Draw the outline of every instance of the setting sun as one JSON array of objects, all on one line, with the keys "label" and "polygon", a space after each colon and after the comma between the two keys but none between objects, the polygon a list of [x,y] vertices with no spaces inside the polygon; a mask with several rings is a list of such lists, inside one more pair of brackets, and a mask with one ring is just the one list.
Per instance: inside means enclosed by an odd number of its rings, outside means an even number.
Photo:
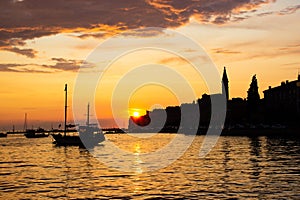
[{"label": "setting sun", "polygon": [[140,115],[140,113],[136,111],[134,112],[133,113],[134,118],[135,117],[139,117]]},{"label": "setting sun", "polygon": [[129,108],[128,111],[128,117],[131,117],[138,118],[146,114],[144,109],[136,108]]}]

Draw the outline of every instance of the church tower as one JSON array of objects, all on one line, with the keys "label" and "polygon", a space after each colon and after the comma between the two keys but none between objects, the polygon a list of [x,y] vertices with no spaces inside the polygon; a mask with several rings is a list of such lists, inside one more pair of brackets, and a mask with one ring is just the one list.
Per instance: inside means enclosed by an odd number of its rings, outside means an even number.
[{"label": "church tower", "polygon": [[226,71],[226,68],[224,67],[223,75],[222,80],[224,87],[224,89],[222,86],[222,94],[226,93],[224,94],[226,94],[226,98],[228,101],[229,97],[229,82]]}]

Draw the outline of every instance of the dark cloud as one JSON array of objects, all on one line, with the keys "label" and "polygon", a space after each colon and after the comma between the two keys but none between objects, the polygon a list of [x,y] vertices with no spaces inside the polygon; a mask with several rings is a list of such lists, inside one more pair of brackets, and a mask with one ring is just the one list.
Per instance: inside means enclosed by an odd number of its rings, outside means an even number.
[{"label": "dark cloud", "polygon": [[273,0],[172,0],[168,1],[156,0],[75,0],[62,1],[42,0],[25,0],[21,1],[5,0],[0,0],[0,6],[1,8],[0,17],[1,36],[6,35],[10,38],[19,38],[28,39],[70,30],[87,29],[101,30],[101,26],[103,31],[112,31],[138,28],[141,27],[174,27],[179,26],[188,22],[190,17],[194,15],[203,20],[213,23],[224,23],[229,20],[231,15],[254,10],[262,4],[273,2]]},{"label": "dark cloud", "polygon": [[57,72],[68,71],[72,72],[77,71],[81,68],[91,68],[95,67],[90,63],[87,63],[83,61],[79,60],[69,60],[61,58],[53,58],[50,60],[55,62],[56,63],[47,65],[29,64],[0,64],[0,72],[16,72],[27,73],[25,72],[34,73],[52,73]]},{"label": "dark cloud", "polygon": [[32,65],[28,64],[0,64],[0,72],[10,72],[27,73],[47,73],[47,72],[42,70],[34,69],[27,68],[27,67]]},{"label": "dark cloud", "polygon": [[[0,46],[0,50],[3,50],[12,52],[26,56],[30,58],[31,58],[35,57],[37,53],[35,50],[26,48],[20,48],[20,46],[22,46],[26,45],[25,40],[37,38],[57,33],[59,32],[54,30],[50,31],[51,30],[47,31],[48,28],[40,28],[42,27],[36,28],[29,27],[17,28],[13,28],[7,29],[3,28],[1,22],[3,21],[0,21]],[[1,20],[2,15],[0,12],[0,20]]]},{"label": "dark cloud", "polygon": [[62,71],[78,71],[82,64],[82,61],[76,60],[69,60],[62,58],[52,58],[52,61],[55,61],[56,63],[52,65],[43,65],[41,66],[50,69]]},{"label": "dark cloud", "polygon": [[[11,51],[32,58],[37,54],[34,50],[26,48],[24,41],[60,33],[76,33],[75,36],[80,38],[93,37],[103,37],[127,30],[131,30],[143,27],[160,27],[162,28],[177,27],[188,23],[191,16],[204,23],[211,23],[220,25],[232,21],[240,21],[248,18],[245,14],[255,12],[261,5],[274,2],[276,0],[100,0],[72,0],[64,1],[42,0],[0,0],[0,6],[1,10],[0,15],[0,50]],[[291,7],[282,12],[282,14],[295,12],[299,7]],[[150,36],[142,33],[134,32],[139,36]],[[154,32],[151,34],[158,34]]]},{"label": "dark cloud", "polygon": [[36,51],[32,49],[22,49],[15,47],[8,46],[6,47],[1,47],[0,50],[4,50],[12,52],[23,55],[30,58],[34,58],[37,52],[38,51]]},{"label": "dark cloud", "polygon": [[79,36],[76,36],[83,39],[90,37],[98,38],[102,38],[106,36],[107,34],[103,32],[99,32],[101,33],[89,33],[79,34]]},{"label": "dark cloud", "polygon": [[216,24],[223,24],[230,20],[230,16],[219,16],[215,18],[213,22]]},{"label": "dark cloud", "polygon": [[17,64],[0,64],[0,72],[12,72],[17,71],[12,68],[23,66],[25,65]]},{"label": "dark cloud", "polygon": [[249,16],[237,17],[239,16],[234,16],[231,21],[236,22],[242,21],[247,19],[251,17],[248,15]]}]

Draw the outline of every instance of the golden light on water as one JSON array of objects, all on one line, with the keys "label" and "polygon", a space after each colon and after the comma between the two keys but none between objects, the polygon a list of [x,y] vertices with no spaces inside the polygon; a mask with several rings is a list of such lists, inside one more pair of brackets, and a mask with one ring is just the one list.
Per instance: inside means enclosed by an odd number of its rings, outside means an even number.
[{"label": "golden light on water", "polygon": [[143,162],[140,157],[141,149],[141,147],[139,143],[136,143],[134,146],[134,151],[135,159],[134,161],[136,170],[134,171],[138,174],[139,174],[143,173],[143,169],[142,169],[141,165]]},{"label": "golden light on water", "polygon": [[139,143],[136,143],[134,146],[134,153],[135,155],[139,155],[141,152],[141,148]]}]

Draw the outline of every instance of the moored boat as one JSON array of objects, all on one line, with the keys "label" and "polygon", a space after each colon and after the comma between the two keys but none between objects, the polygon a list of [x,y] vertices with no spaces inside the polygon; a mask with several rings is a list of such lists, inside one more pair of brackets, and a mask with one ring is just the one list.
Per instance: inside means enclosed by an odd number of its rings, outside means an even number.
[{"label": "moored boat", "polygon": [[53,133],[52,136],[55,141],[54,142],[56,145],[61,146],[79,146],[89,148],[91,148],[97,145],[101,142],[105,140],[102,130],[98,128],[98,127],[91,124],[89,124],[89,106],[88,104],[87,115],[87,121],[85,126],[79,126],[77,131],[70,134],[68,129],[67,120],[67,83],[65,86],[65,116],[64,129],[63,134],[59,133]]},{"label": "moored boat", "polygon": [[[45,129],[38,127],[40,128],[35,129],[31,128],[33,129],[27,129],[27,113],[25,113],[24,128],[24,136],[27,138],[35,138],[48,137],[49,135]],[[14,129],[13,127],[13,131],[14,133]]]},{"label": "moored boat", "polygon": [[0,137],[7,137],[7,133],[4,133],[0,132]]},{"label": "moored boat", "polygon": [[45,130],[41,128],[36,128],[38,129],[26,129],[25,133],[24,134],[25,137],[28,138],[35,138],[48,137],[49,135]]}]

